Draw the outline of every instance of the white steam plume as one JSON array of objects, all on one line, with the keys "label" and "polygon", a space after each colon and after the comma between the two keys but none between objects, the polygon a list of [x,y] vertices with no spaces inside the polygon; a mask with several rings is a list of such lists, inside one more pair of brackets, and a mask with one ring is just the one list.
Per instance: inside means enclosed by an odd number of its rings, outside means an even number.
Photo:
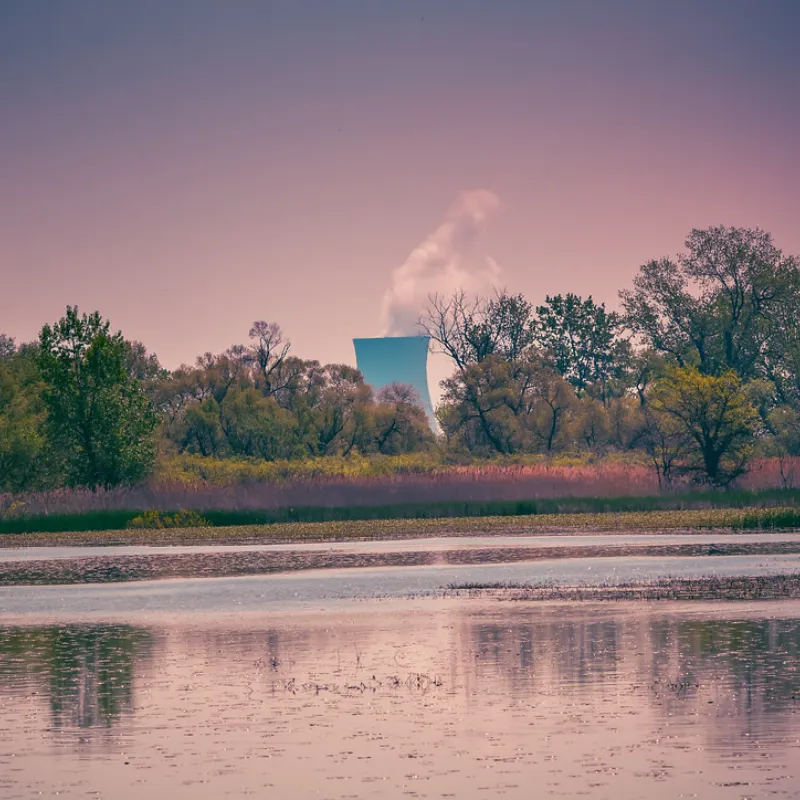
[{"label": "white steam plume", "polygon": [[499,198],[492,192],[480,189],[462,192],[447,212],[441,224],[413,250],[404,263],[392,273],[391,286],[383,298],[384,336],[416,335],[418,331],[417,322],[426,305],[429,296],[438,293],[446,296],[461,288],[469,294],[486,294],[499,283],[500,269],[493,259],[479,252],[477,247],[481,232],[487,221],[499,208]]}]

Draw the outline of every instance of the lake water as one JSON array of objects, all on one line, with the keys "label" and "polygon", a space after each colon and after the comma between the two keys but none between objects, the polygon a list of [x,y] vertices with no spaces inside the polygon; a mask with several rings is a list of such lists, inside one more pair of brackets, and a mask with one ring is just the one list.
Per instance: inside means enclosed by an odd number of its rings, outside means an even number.
[{"label": "lake water", "polygon": [[[610,799],[800,797],[800,602],[670,604],[627,602],[591,604],[493,602],[452,597],[321,602],[323,591],[312,606],[225,602],[250,597],[256,580],[264,587],[291,577],[209,581],[203,585],[214,601],[197,609],[164,586],[161,602],[141,604],[148,587],[123,586],[10,588],[0,594],[0,797],[129,798],[484,798],[581,797]],[[202,585],[183,597],[200,597]]]}]

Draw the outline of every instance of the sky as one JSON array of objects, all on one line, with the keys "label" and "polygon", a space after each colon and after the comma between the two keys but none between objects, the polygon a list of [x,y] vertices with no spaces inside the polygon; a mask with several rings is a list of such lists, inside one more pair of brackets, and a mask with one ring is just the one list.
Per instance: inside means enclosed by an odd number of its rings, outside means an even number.
[{"label": "sky", "polygon": [[517,0],[422,2],[415,0],[136,0],[0,0],[0,331],[26,342],[73,303],[83,311],[98,310],[130,339],[142,340],[169,368],[244,341],[254,319],[280,323],[300,357],[354,364],[352,338],[404,332],[426,292],[454,290],[456,281],[477,292],[499,285],[541,304],[547,294],[572,291],[617,307],[617,291],[628,286],[641,263],[680,251],[690,228],[721,224],[766,228],[785,253],[800,253],[800,47],[800,4],[793,0]]}]

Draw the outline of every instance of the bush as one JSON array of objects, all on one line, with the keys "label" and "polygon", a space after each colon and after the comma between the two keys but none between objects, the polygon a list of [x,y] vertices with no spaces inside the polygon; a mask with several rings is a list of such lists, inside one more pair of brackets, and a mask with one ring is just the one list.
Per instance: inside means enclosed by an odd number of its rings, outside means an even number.
[{"label": "bush", "polygon": [[128,522],[127,527],[137,529],[191,528],[202,527],[213,527],[212,523],[196,511],[189,511],[183,510],[172,513],[160,512],[156,510],[149,510],[135,517]]}]

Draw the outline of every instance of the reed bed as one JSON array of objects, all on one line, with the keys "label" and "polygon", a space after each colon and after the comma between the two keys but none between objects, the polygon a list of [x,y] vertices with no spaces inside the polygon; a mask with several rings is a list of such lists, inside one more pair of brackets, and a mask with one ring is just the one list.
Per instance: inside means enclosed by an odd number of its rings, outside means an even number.
[{"label": "reed bed", "polygon": [[[540,499],[642,497],[657,495],[661,492],[652,470],[642,463],[607,460],[595,463],[534,463],[494,462],[448,466],[431,459],[392,458],[320,459],[289,467],[294,462],[256,462],[183,457],[172,461],[150,480],[136,486],[94,491],[75,489],[25,494],[21,496],[0,495],[0,516],[74,514],[103,510],[233,510],[317,507],[373,506],[480,501],[523,501]],[[735,487],[742,491],[793,488],[785,478],[795,467],[800,475],[800,460],[766,459],[756,463],[750,473]],[[691,491],[692,487],[685,485],[676,487],[675,496]]]}]

